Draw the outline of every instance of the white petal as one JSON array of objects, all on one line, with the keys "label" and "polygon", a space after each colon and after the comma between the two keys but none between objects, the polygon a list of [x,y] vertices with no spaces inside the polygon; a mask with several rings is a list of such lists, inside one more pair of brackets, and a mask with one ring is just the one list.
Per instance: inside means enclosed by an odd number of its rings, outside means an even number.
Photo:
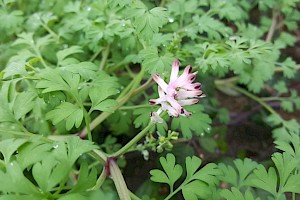
[{"label": "white petal", "polygon": [[182,106],[188,105],[192,105],[197,103],[200,101],[197,99],[185,99],[183,100],[178,100],[178,103]]},{"label": "white petal", "polygon": [[151,121],[155,123],[163,123],[163,119],[161,118],[157,112],[151,112],[150,117],[151,115]]},{"label": "white petal", "polygon": [[170,78],[170,82],[171,82],[175,81],[178,77],[179,67],[179,62],[177,58],[173,63],[172,65],[172,69]]},{"label": "white petal", "polygon": [[194,98],[196,98],[202,95],[204,93],[200,90],[189,91],[185,90],[180,90],[177,94],[176,98],[177,97],[179,99]]},{"label": "white petal", "polygon": [[168,86],[165,81],[161,78],[159,74],[153,74],[152,77],[155,82],[161,87],[164,92],[166,92]]}]

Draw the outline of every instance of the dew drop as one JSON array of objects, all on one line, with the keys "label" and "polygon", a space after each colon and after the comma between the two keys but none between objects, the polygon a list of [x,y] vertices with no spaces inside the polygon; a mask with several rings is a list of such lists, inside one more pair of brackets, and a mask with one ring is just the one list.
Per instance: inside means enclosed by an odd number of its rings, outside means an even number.
[{"label": "dew drop", "polygon": [[10,166],[13,166],[15,164],[12,162],[11,161]]},{"label": "dew drop", "polygon": [[90,11],[91,9],[90,5],[89,7],[88,5],[86,8],[87,11]]},{"label": "dew drop", "polygon": [[175,22],[174,21],[174,18],[172,17],[171,17],[167,20],[171,23]]},{"label": "dew drop", "polygon": [[203,131],[201,134],[200,132],[200,136],[204,136],[204,135]]},{"label": "dew drop", "polygon": [[121,26],[124,27],[125,27],[126,24],[124,23],[123,22]]},{"label": "dew drop", "polygon": [[211,130],[211,128],[207,128],[207,132],[210,132]]},{"label": "dew drop", "polygon": [[53,147],[55,149],[59,148],[58,147],[58,144],[54,144]]},{"label": "dew drop", "polygon": [[53,98],[57,97],[55,96],[57,95],[52,95]]},{"label": "dew drop", "polygon": [[68,48],[68,44],[64,44],[63,47],[64,49]]}]

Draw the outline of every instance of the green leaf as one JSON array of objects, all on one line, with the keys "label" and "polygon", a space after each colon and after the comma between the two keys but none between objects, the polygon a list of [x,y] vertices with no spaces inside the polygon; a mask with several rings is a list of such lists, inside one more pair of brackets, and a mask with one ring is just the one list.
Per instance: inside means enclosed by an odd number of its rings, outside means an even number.
[{"label": "green leaf", "polygon": [[98,148],[94,143],[87,140],[82,140],[78,137],[77,136],[75,137],[68,137],[66,141],[67,145],[68,153],[69,162],[70,161],[73,165],[77,158],[78,158],[84,153],[88,152],[94,149],[96,149]]},{"label": "green leaf", "polygon": [[174,155],[169,153],[170,154],[167,154],[166,158],[162,157],[160,158],[160,162],[165,172],[164,172],[160,170],[152,170],[150,171],[151,177],[150,179],[155,182],[168,183],[172,191],[173,187],[173,186],[176,181],[181,177],[182,173],[182,167],[178,164],[175,163],[175,157]]},{"label": "green leaf", "polygon": [[6,35],[10,35],[14,33],[18,33],[19,30],[21,30],[23,20],[24,20],[23,16],[23,12],[19,10],[15,10],[9,11],[2,9],[0,11],[0,21],[1,21],[0,25],[0,29],[2,33],[6,33]]},{"label": "green leaf", "polygon": [[185,198],[186,199],[197,199],[197,197],[200,197],[204,199],[208,199],[210,194],[210,188],[211,188],[216,184],[218,180],[217,180],[216,176],[220,171],[218,170],[216,165],[211,163],[206,165],[198,171],[197,171],[200,166],[202,162],[200,158],[199,158],[195,156],[191,157],[187,157],[186,160],[186,167],[187,175],[185,181],[184,180],[185,185],[183,185],[182,191]]},{"label": "green leaf", "polygon": [[186,160],[186,168],[187,174],[186,178],[188,179],[192,178],[192,177],[197,170],[200,166],[202,162],[201,159],[195,156],[191,156],[193,157],[187,157]]},{"label": "green leaf", "polygon": [[285,152],[282,154],[278,153],[274,153],[272,156],[272,159],[277,169],[279,176],[280,184],[280,188],[285,188],[285,185],[288,180],[290,176],[294,171],[299,163],[296,159],[289,154]]},{"label": "green leaf", "polygon": [[107,121],[109,121],[110,130],[111,130],[116,134],[125,134],[129,133],[129,131],[132,125],[132,116],[131,112],[128,111],[116,110],[113,114],[109,116]]},{"label": "green leaf", "polygon": [[41,91],[44,93],[61,90],[66,91],[77,90],[79,85],[80,79],[80,78],[79,74],[75,74],[71,72],[65,70],[61,70],[57,68],[58,69],[49,69],[42,71],[40,76],[41,80],[37,83],[36,87],[44,90]]},{"label": "green leaf", "polygon": [[234,160],[234,165],[235,163],[236,168],[238,171],[239,176],[238,185],[236,185],[240,187],[244,186],[248,186],[251,185],[251,180],[252,178],[250,176],[255,168],[256,168],[258,164],[254,161],[248,158],[245,158],[243,161],[239,159]]},{"label": "green leaf", "polygon": [[295,75],[297,71],[296,66],[297,68],[295,61],[294,61],[289,57],[283,62],[282,63],[283,73],[286,78],[293,78]]},{"label": "green leaf", "polygon": [[36,93],[32,92],[21,92],[23,93],[19,93],[16,97],[13,108],[15,119],[18,120],[23,117],[29,112],[32,110],[35,105],[35,103],[33,100],[37,97]]},{"label": "green leaf", "polygon": [[129,12],[131,17],[134,17],[134,25],[136,28],[137,33],[141,35],[144,39],[148,40],[152,39],[154,33],[158,33],[159,29],[160,28],[166,23],[168,22],[168,14],[166,8],[160,7],[155,7],[150,10],[147,9],[143,3],[139,2],[134,2],[139,5],[133,5],[131,10]]},{"label": "green leaf", "polygon": [[293,35],[286,32],[281,32],[281,33],[278,39],[277,39],[275,44],[278,45],[279,45],[280,48],[286,48],[288,46],[293,46],[296,41],[296,37]]},{"label": "green leaf", "polygon": [[210,118],[207,114],[203,112],[204,109],[202,105],[198,104],[197,105],[187,106],[186,107],[188,111],[190,110],[193,114],[192,116],[188,117],[182,117],[174,118],[172,121],[171,127],[173,130],[178,129],[180,129],[183,135],[183,137],[187,138],[191,138],[193,134],[200,136],[207,132],[210,132],[211,128],[211,122],[212,122]]},{"label": "green leaf", "polygon": [[285,100],[282,100],[280,105],[282,109],[288,112],[293,112],[294,110],[293,106],[293,102]]},{"label": "green leaf", "polygon": [[76,185],[72,187],[72,189],[67,193],[75,193],[82,192],[94,186],[96,182],[97,178],[97,170],[94,168],[93,168],[90,170],[89,171],[88,165],[85,161],[84,163],[82,163],[80,168],[78,180]]},{"label": "green leaf", "polygon": [[4,79],[8,77],[10,77],[16,75],[26,75],[27,73],[27,71],[25,69],[25,62],[23,61],[16,62],[12,61],[14,62],[10,62],[6,67],[4,71],[5,72],[3,76]]},{"label": "green leaf", "polygon": [[183,196],[185,200],[198,200],[199,198],[204,199],[205,199],[209,198],[210,192],[208,186],[208,185],[201,181],[195,180],[184,186],[182,189]]},{"label": "green leaf", "polygon": [[143,128],[147,126],[149,124],[150,120],[150,114],[152,110],[150,107],[148,108],[143,108],[135,109],[133,112],[134,115],[138,115],[134,121],[135,128],[143,127]]},{"label": "green leaf", "polygon": [[33,141],[35,142],[30,142],[23,145],[18,149],[18,154],[16,155],[17,161],[20,166],[21,169],[23,170],[28,167],[29,167],[35,163],[40,161],[44,159],[46,157],[50,156],[50,151],[53,147],[52,144],[46,143],[44,143],[40,141]]},{"label": "green leaf", "polygon": [[225,165],[224,163],[220,163],[218,166],[219,168],[223,173],[219,178],[219,179],[228,183],[229,183],[234,186],[238,186],[238,174],[234,167],[230,165]]},{"label": "green leaf", "polygon": [[291,155],[296,158],[300,156],[300,139],[299,135],[296,134],[292,132],[290,133],[286,133],[286,139],[284,140],[276,140],[274,143],[276,144],[276,148],[281,150]]},{"label": "green leaf", "polygon": [[[59,69],[65,70],[71,72],[75,74],[79,74],[83,79],[88,80],[94,79],[98,74],[97,75],[98,67],[98,66],[91,62],[82,62],[75,64],[71,64],[65,65]],[[98,72],[102,74],[103,73],[104,75],[104,72]]]},{"label": "green leaf", "polygon": [[33,184],[24,176],[22,171],[17,162],[15,161],[14,161],[9,163],[6,166],[6,170],[4,173],[1,169],[0,172],[0,191],[6,193],[10,193],[8,192],[15,193],[29,194],[31,195],[40,194],[40,193],[37,189],[34,184]]},{"label": "green leaf", "polygon": [[[92,142],[88,141],[84,141],[77,137],[67,137],[66,142],[60,141],[53,144],[51,154],[40,161],[34,164],[32,170],[32,174],[35,180],[43,192],[47,192],[52,191],[53,187],[60,183],[66,179],[70,173],[75,162],[82,154],[87,152],[93,149],[97,148]],[[89,175],[86,174],[88,170],[86,171],[84,165],[81,171],[83,176],[82,176],[84,182],[87,175],[90,179],[93,184],[96,177],[94,177],[95,173],[93,170]],[[79,187],[74,189],[79,190]]]},{"label": "green leaf", "polygon": [[231,187],[231,190],[225,189],[220,192],[222,197],[223,197],[228,200],[255,200],[259,200],[261,198],[257,198],[255,199],[255,198],[252,193],[248,190],[246,190],[245,194],[241,194],[243,193],[235,187]]},{"label": "green leaf", "polygon": [[80,53],[84,52],[83,51],[80,46],[71,46],[71,47],[58,51],[56,54],[58,60],[57,62],[57,66],[64,66],[66,61],[66,59],[65,58],[73,54]]},{"label": "green leaf", "polygon": [[116,94],[117,92],[118,94],[118,90],[114,88],[109,88],[104,86],[102,87],[97,88],[95,87],[90,89],[89,94],[89,96],[92,102],[92,106],[90,110],[90,111],[97,110],[108,112],[113,112],[113,110],[112,108],[114,107],[118,104],[116,100],[112,99],[107,99],[108,97]]},{"label": "green leaf", "polygon": [[296,193],[300,194],[300,184],[299,180],[300,178],[300,174],[292,174],[288,179],[285,184],[282,190],[282,192],[289,192]]},{"label": "green leaf", "polygon": [[202,168],[192,176],[192,179],[196,179],[204,182],[208,184],[209,185],[216,185],[218,181],[218,178],[217,180],[216,175],[220,175],[220,171],[215,163],[209,163]]},{"label": "green leaf", "polygon": [[24,139],[8,139],[0,141],[0,151],[2,154],[4,158],[5,163],[9,163],[11,159],[11,156],[17,151],[19,147],[25,143],[27,141]]},{"label": "green leaf", "polygon": [[254,171],[255,177],[252,181],[253,185],[258,188],[260,188],[270,193],[274,196],[278,195],[277,194],[277,175],[275,169],[272,167],[270,167],[268,171],[264,168],[264,166],[260,164],[257,167]]},{"label": "green leaf", "polygon": [[8,195],[4,195],[0,196],[0,200],[40,200],[41,198],[42,197],[36,196],[34,196],[30,194],[28,195],[16,195],[6,194]]},{"label": "green leaf", "polygon": [[247,158],[243,160],[238,159],[234,160],[234,162],[235,168],[229,165],[226,166],[225,164],[221,163],[219,164],[219,168],[223,171],[223,175],[218,178],[221,180],[227,182],[234,186],[238,188],[245,186],[251,186],[252,176],[252,174],[253,170],[257,167],[257,163]]},{"label": "green leaf", "polygon": [[286,88],[286,83],[283,81],[279,81],[273,86],[276,91],[280,94],[287,93],[288,91],[287,86]]},{"label": "green leaf", "polygon": [[232,30],[224,25],[221,21],[215,19],[207,15],[203,15],[200,17],[196,15],[193,18],[194,24],[195,22],[198,26],[198,32],[201,34],[206,33],[208,36],[210,38],[219,40],[223,36],[227,34],[229,34],[228,35],[232,33]]},{"label": "green leaf", "polygon": [[88,200],[91,198],[89,198],[84,195],[77,193],[70,193],[72,194],[67,194],[59,198],[58,200]]},{"label": "green leaf", "polygon": [[142,65],[145,69],[147,71],[151,74],[157,73],[161,74],[166,71],[171,71],[171,64],[174,59],[173,55],[170,53],[168,53],[168,52],[163,55],[162,56],[158,54],[158,49],[155,47],[148,47],[148,48],[141,50],[139,54],[142,58]]},{"label": "green leaf", "polygon": [[74,125],[77,129],[81,124],[83,119],[83,110],[79,107],[75,105],[68,102],[63,102],[53,110],[47,113],[46,115],[46,119],[49,119],[53,121],[51,122],[55,125],[64,120],[66,121],[66,129],[69,130],[73,128]]}]

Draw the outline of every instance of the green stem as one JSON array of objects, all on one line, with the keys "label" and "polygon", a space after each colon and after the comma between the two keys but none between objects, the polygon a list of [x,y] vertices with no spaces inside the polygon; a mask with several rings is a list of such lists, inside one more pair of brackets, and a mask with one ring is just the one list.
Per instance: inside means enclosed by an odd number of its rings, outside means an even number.
[{"label": "green stem", "polygon": [[109,55],[110,49],[110,44],[108,44],[104,51],[102,53],[102,57],[101,62],[99,66],[100,71],[101,70],[104,70],[104,67],[106,63],[107,59]]},{"label": "green stem", "polygon": [[106,175],[104,167],[101,174],[99,177],[96,182],[95,186],[89,190],[96,190],[100,189],[105,180],[107,176]]},{"label": "green stem", "polygon": [[174,195],[180,191],[183,185],[185,185],[185,182],[183,182],[177,189],[169,194],[164,200],[168,200],[174,196]]},{"label": "green stem", "polygon": [[231,87],[241,93],[245,95],[254,100],[260,104],[267,110],[271,113],[273,114],[277,114],[277,112],[273,109],[260,98],[254,95],[246,90],[234,85],[230,85],[232,86],[228,85]]},{"label": "green stem", "polygon": [[226,85],[238,82],[239,78],[238,76],[233,76],[235,77],[231,77],[226,79],[221,79],[215,80],[215,84],[218,85]]},{"label": "green stem", "polygon": [[109,162],[109,167],[111,175],[111,176],[113,180],[119,196],[120,200],[131,200],[127,186],[120,170],[117,164],[114,159],[110,159]]},{"label": "green stem", "polygon": [[99,150],[95,149],[94,150],[90,152],[90,155],[96,159],[103,164],[107,161],[107,157],[108,157],[105,153]]},{"label": "green stem", "polygon": [[87,131],[88,139],[89,141],[93,141],[92,138],[92,136],[90,126],[90,118],[88,114],[83,105],[81,106],[84,114],[84,117]]},{"label": "green stem", "polygon": [[134,192],[129,191],[129,192],[131,199],[132,200],[142,200],[137,196],[133,193]]},{"label": "green stem", "polygon": [[154,125],[156,123],[150,122],[146,127],[131,140],[124,146],[119,150],[113,154],[112,153],[112,157],[117,157],[124,154],[134,145],[143,138]]},{"label": "green stem", "polygon": [[59,36],[58,34],[57,34],[46,25],[45,23],[41,22],[41,24],[43,27],[44,28],[49,32],[49,34],[53,36],[56,40],[58,42],[60,37]]},{"label": "green stem", "polygon": [[102,49],[101,47],[97,52],[95,52],[89,60],[91,62],[95,60],[97,56],[101,53]]},{"label": "green stem", "polygon": [[39,50],[40,49],[38,49],[34,46],[33,45],[33,50],[34,50],[37,56],[40,60],[42,64],[45,68],[49,68],[42,56]]},{"label": "green stem", "polygon": [[290,99],[290,97],[278,97],[274,96],[276,97],[262,97],[260,98],[264,101],[280,101],[288,99]]}]

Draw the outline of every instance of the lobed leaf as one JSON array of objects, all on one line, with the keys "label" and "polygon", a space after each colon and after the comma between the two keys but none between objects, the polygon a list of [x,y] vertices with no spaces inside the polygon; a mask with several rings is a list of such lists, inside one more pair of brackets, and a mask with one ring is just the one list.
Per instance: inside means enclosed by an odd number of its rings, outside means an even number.
[{"label": "lobed leaf", "polygon": [[53,110],[48,112],[46,115],[46,119],[48,119],[52,120],[53,124],[55,125],[64,120],[66,121],[66,129],[69,130],[73,128],[74,125],[77,129],[81,124],[83,119],[83,110],[79,107],[75,105],[68,102],[63,102]]}]

